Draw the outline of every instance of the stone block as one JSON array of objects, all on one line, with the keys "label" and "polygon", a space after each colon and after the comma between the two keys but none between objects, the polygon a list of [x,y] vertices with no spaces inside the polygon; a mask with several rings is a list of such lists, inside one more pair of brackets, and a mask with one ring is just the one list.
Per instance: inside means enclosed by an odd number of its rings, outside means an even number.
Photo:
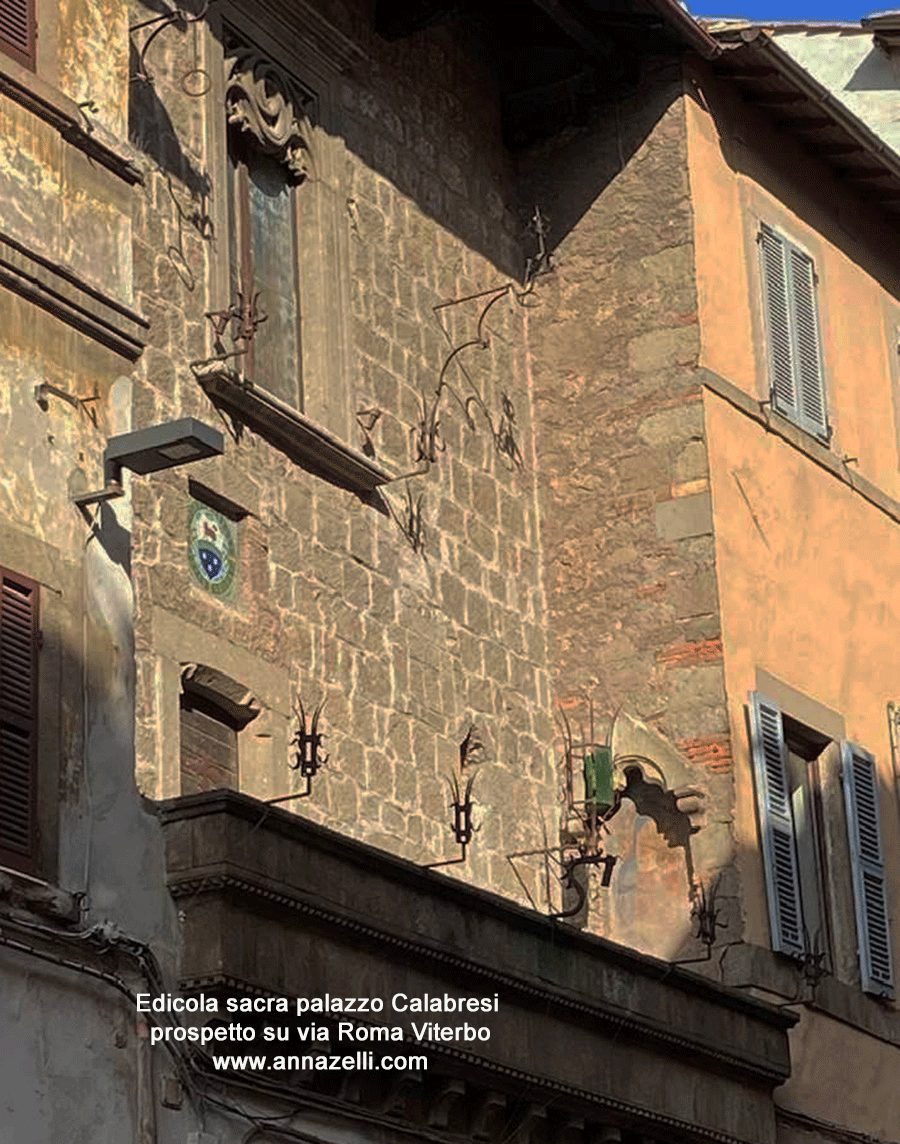
[{"label": "stone block", "polygon": [[713,522],[711,498],[709,493],[700,493],[695,495],[677,498],[658,503],[655,510],[656,534],[663,540],[672,541],[713,534]]}]

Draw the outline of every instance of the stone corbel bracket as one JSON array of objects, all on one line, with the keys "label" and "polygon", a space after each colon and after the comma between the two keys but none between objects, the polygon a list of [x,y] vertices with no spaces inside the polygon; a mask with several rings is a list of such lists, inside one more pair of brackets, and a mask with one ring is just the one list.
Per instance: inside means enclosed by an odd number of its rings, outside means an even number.
[{"label": "stone corbel bracket", "polygon": [[226,77],[225,101],[228,124],[248,137],[253,147],[284,165],[293,182],[302,182],[311,171],[311,156],[307,111],[313,99],[254,48],[234,46],[225,59]]}]

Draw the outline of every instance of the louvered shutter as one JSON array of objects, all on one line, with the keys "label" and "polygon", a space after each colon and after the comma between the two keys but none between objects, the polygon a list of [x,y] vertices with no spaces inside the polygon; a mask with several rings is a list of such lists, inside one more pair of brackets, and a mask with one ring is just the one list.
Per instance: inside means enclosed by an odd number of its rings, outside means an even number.
[{"label": "louvered shutter", "polygon": [[827,440],[829,434],[822,363],[814,265],[810,257],[766,224],[762,224],[759,236],[761,271],[764,293],[772,403],[776,410],[810,433]]},{"label": "louvered shutter", "polygon": [[788,243],[790,296],[792,305],[792,330],[794,343],[796,388],[799,402],[801,427],[821,438],[827,439],[828,433],[816,293],[816,280],[813,262],[805,253]]},{"label": "louvered shutter", "polygon": [[862,987],[865,992],[886,996],[893,994],[893,975],[883,856],[879,821],[877,772],[873,756],[852,743],[842,743],[842,776],[845,798],[858,938]]},{"label": "louvered shutter", "polygon": [[31,69],[35,68],[35,45],[36,37],[35,0],[0,0],[0,49]]},{"label": "louvered shutter", "polygon": [[763,223],[759,236],[760,255],[768,341],[771,394],[773,405],[779,412],[795,421],[799,421],[799,407],[795,379],[793,344],[791,333],[791,312],[785,242],[772,230]]},{"label": "louvered shutter", "polygon": [[804,952],[802,907],[782,718],[778,705],[757,693],[750,694],[752,746],[760,824],[763,859],[767,888],[773,950],[790,955],[800,955]]},{"label": "louvered shutter", "polygon": [[38,586],[30,580],[0,569],[0,861],[25,869],[33,869],[36,855],[35,777],[37,725],[37,672]]}]

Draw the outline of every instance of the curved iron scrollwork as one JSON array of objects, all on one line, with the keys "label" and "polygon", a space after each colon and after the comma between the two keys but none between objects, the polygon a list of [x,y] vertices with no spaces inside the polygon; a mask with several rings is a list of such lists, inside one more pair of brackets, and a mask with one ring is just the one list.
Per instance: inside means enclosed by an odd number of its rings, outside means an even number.
[{"label": "curved iron scrollwork", "polygon": [[300,87],[289,79],[273,64],[254,49],[245,47],[234,47],[226,57],[226,112],[228,124],[251,138],[253,146],[283,164],[294,182],[302,182],[310,172],[311,166],[306,109],[310,101]]}]

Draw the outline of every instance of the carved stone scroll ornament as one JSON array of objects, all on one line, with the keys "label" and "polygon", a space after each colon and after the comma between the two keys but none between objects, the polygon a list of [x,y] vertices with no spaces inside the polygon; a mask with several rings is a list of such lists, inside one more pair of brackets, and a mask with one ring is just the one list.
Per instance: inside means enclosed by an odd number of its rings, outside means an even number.
[{"label": "carved stone scroll ornament", "polygon": [[303,112],[308,101],[299,88],[288,80],[278,68],[253,49],[237,47],[226,58],[226,84],[225,99],[228,124],[251,136],[254,146],[284,164],[294,181],[301,182],[310,171],[310,157],[307,139],[308,121]]}]

